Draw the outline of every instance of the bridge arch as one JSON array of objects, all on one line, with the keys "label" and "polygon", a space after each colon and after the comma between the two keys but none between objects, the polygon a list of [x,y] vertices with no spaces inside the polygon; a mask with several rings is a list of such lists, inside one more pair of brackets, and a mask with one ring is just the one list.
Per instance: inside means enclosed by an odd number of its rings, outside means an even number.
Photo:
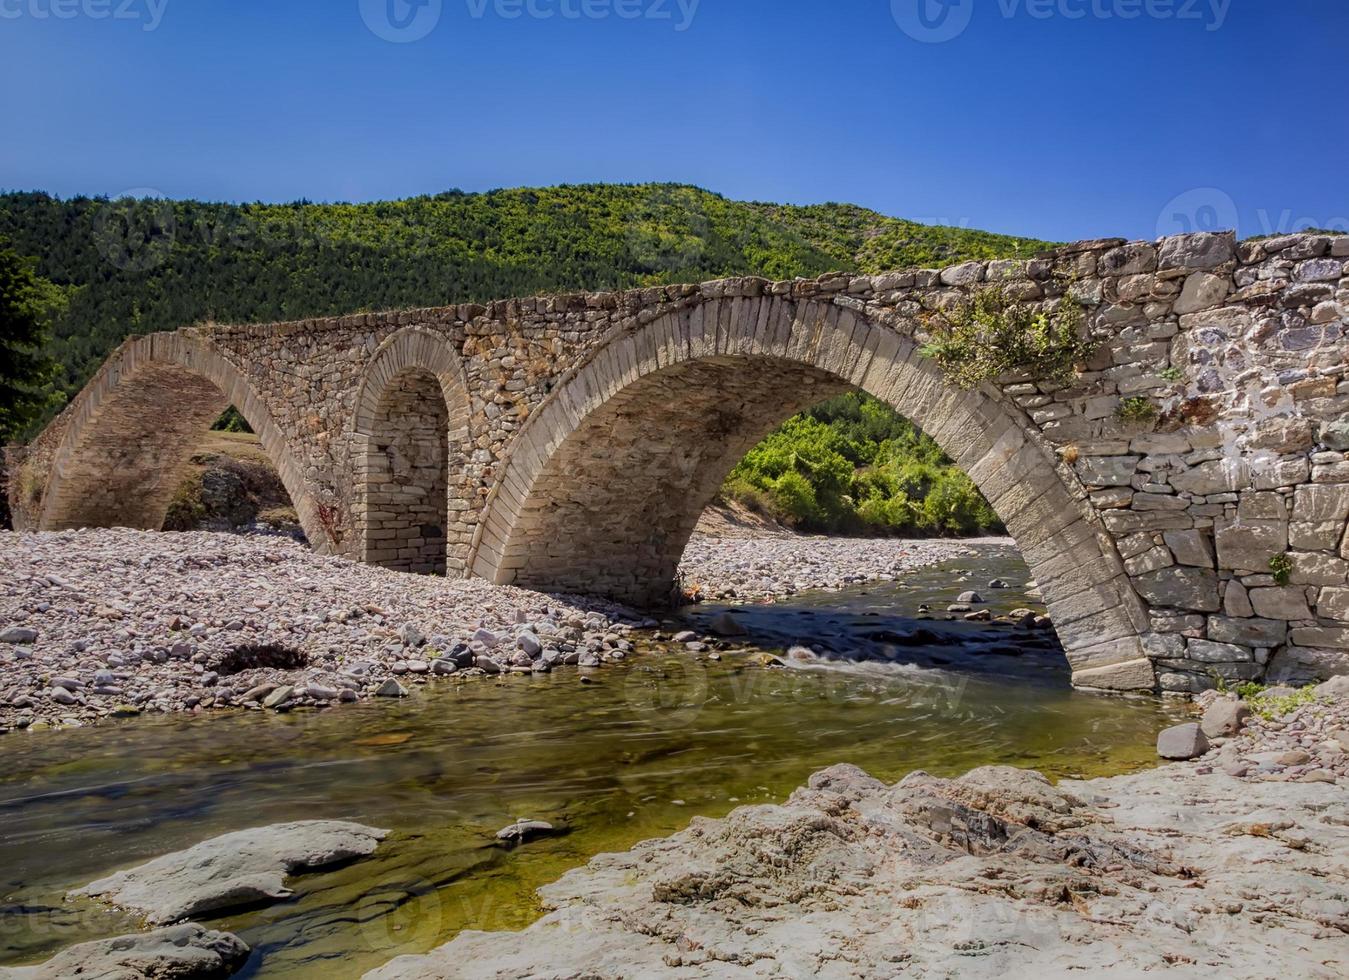
[{"label": "bridge arch", "polygon": [[277,470],[311,545],[323,554],[333,549],[318,504],[311,496],[284,434],[246,376],[208,343],[186,332],[154,334],[128,341],[113,355],[65,413],[66,427],[55,450],[41,505],[40,528],[51,530],[116,526],[160,530],[189,458],[212,423],[232,404],[245,417]]},{"label": "bridge arch", "polygon": [[440,574],[463,571],[471,534],[458,522],[460,499],[451,500],[451,491],[471,450],[470,410],[463,364],[444,337],[421,327],[407,327],[393,334],[378,347],[364,374],[355,403],[355,524],[361,561],[403,571]]},{"label": "bridge arch", "polygon": [[886,402],[931,435],[977,485],[1015,538],[1043,593],[1080,687],[1151,688],[1156,682],[1139,637],[1149,629],[1147,615],[1125,572],[1120,556],[1076,477],[1045,444],[1028,418],[992,388],[965,392],[950,385],[905,332],[830,303],[765,296],[711,299],[609,338],[588,361],[565,376],[521,430],[487,506],[472,558],[472,572],[493,582],[559,592],[597,593],[644,606],[669,597],[680,557],[697,520],[737,460],[787,417],[842,391],[857,387]]}]

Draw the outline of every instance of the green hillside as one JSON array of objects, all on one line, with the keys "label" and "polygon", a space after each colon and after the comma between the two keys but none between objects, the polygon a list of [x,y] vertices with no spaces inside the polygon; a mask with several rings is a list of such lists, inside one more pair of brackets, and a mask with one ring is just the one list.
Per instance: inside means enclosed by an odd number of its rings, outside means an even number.
[{"label": "green hillside", "polygon": [[[50,327],[49,352],[62,368],[54,386],[59,399],[73,395],[117,344],[130,335],[167,330],[212,318],[227,322],[262,322],[372,310],[440,305],[557,291],[609,289],[750,274],[777,278],[948,264],[972,258],[1027,256],[1048,244],[966,229],[920,225],[850,205],[830,204],[803,207],[733,201],[695,187],[651,184],[567,186],[440,195],[366,204],[223,204],[192,201],[60,199],[41,193],[0,193],[0,239],[37,260],[37,271],[59,287],[66,303]],[[803,511],[798,520],[807,525],[852,526],[833,507]]]}]

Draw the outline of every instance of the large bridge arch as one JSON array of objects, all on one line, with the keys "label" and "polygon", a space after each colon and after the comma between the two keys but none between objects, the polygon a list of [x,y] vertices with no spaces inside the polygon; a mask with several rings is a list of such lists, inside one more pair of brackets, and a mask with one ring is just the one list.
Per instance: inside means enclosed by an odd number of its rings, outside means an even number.
[{"label": "large bridge arch", "polygon": [[234,405],[253,429],[278,472],[311,545],[322,553],[331,550],[318,505],[307,491],[300,468],[265,402],[238,368],[207,343],[185,332],[155,334],[130,340],[113,355],[65,413],[65,429],[55,449],[41,503],[40,528],[52,530],[115,526],[160,530],[190,456],[209,427],[230,405]]},{"label": "large bridge arch", "polygon": [[457,495],[450,499],[472,445],[468,388],[462,362],[444,337],[421,327],[403,327],[380,344],[366,368],[356,397],[354,421],[355,504],[353,521],[357,534],[359,560],[397,570],[432,573],[463,572],[471,536],[457,518],[465,505]]},{"label": "large bridge arch", "polygon": [[993,390],[963,391],[952,387],[902,332],[831,304],[764,296],[713,299],[608,339],[587,362],[567,374],[522,429],[493,491],[474,551],[472,571],[495,582],[556,591],[597,593],[644,605],[668,597],[680,556],[698,518],[731,468],[765,434],[788,417],[837,392],[857,387],[883,400],[927,431],[978,485],[1018,543],[1042,590],[1079,685],[1151,688],[1155,679],[1138,637],[1148,629],[1147,614],[1129,581],[1118,553],[1072,471],[1061,463],[1022,412]]}]

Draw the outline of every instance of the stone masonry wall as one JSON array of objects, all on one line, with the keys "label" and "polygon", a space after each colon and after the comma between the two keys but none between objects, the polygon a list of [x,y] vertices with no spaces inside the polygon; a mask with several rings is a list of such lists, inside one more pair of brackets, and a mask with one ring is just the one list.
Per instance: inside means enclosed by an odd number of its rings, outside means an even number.
[{"label": "stone masonry wall", "polygon": [[[1101,686],[1196,690],[1224,681],[1349,672],[1349,338],[1349,238],[1308,234],[1239,243],[1229,234],[1197,234],[1148,243],[1107,240],[1079,243],[1029,261],[972,262],[945,269],[774,283],[752,278],[601,294],[577,294],[267,326],[209,325],[127,342],[69,409],[25,453],[9,496],[21,528],[104,523],[125,515],[90,490],[100,469],[153,453],[117,431],[118,406],[200,422],[163,384],[165,364],[199,373],[249,417],[280,466],[313,544],[322,551],[362,558],[375,545],[361,487],[372,435],[355,421],[364,399],[378,400],[393,374],[375,364],[392,347],[436,375],[450,405],[447,567],[546,586],[549,574],[527,543],[545,513],[572,513],[575,555],[552,554],[558,568],[595,562],[602,515],[626,511],[614,527],[655,528],[663,543],[644,552],[656,568],[686,539],[685,511],[656,502],[660,453],[642,455],[633,494],[621,493],[622,458],[659,441],[667,458],[708,460],[701,475],[683,475],[696,505],[732,452],[799,407],[792,395],[802,376],[879,391],[942,442],[1000,509],[1033,508],[998,460],[1029,468],[1037,500],[1068,512],[1062,521],[1020,518],[1024,548],[1051,606],[1083,685]],[[953,390],[916,351],[926,316],[992,283],[1027,301],[1057,303],[1070,291],[1103,344],[1071,386],[1012,376],[971,395]],[[707,440],[708,380],[672,361],[703,358],[736,409],[701,457],[692,448]],[[607,417],[593,414],[622,391],[664,401],[667,413],[614,401]],[[176,464],[176,447],[125,471],[139,473]],[[1286,580],[1270,567],[1277,555],[1290,562]],[[688,378],[641,379],[676,369]],[[601,473],[610,481],[602,498],[594,495]]]}]

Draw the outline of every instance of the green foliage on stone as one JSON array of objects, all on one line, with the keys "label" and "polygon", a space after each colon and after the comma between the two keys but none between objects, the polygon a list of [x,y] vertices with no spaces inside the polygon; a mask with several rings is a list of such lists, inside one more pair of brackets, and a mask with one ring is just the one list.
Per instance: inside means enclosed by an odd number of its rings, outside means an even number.
[{"label": "green foliage on stone", "polygon": [[1277,720],[1289,714],[1304,705],[1315,703],[1318,699],[1314,685],[1308,685],[1287,695],[1271,695],[1265,685],[1255,682],[1249,682],[1237,688],[1237,695],[1250,706],[1252,711],[1265,720]]},{"label": "green foliage on stone", "polygon": [[1135,425],[1150,425],[1155,423],[1160,414],[1160,409],[1151,399],[1144,397],[1131,397],[1123,400],[1117,408],[1115,414],[1116,420],[1126,424]]},{"label": "green foliage on stone", "polygon": [[212,426],[212,431],[221,431],[241,433],[252,433],[253,431],[244,417],[235,406],[230,406]]},{"label": "green foliage on stone", "polygon": [[1276,584],[1280,586],[1286,586],[1290,584],[1293,567],[1293,562],[1290,556],[1286,554],[1276,554],[1269,559],[1269,568]]},{"label": "green foliage on stone", "polygon": [[847,393],[790,420],[749,453],[730,475],[722,495],[802,530],[824,533],[967,535],[1002,529],[998,518],[966,475],[958,470],[931,439],[884,404],[862,393]]},{"label": "green foliage on stone", "polygon": [[1180,368],[1173,366],[1169,366],[1158,371],[1158,376],[1164,380],[1173,383],[1179,382],[1183,377],[1183,372]]},{"label": "green foliage on stone", "polygon": [[1082,306],[1066,298],[1053,308],[1010,299],[1002,287],[992,286],[976,291],[972,297],[926,320],[929,339],[920,352],[936,362],[950,382],[968,389],[1012,372],[1025,373],[1036,379],[1067,384],[1074,377],[1076,366],[1094,353],[1097,345],[1084,335]]}]

